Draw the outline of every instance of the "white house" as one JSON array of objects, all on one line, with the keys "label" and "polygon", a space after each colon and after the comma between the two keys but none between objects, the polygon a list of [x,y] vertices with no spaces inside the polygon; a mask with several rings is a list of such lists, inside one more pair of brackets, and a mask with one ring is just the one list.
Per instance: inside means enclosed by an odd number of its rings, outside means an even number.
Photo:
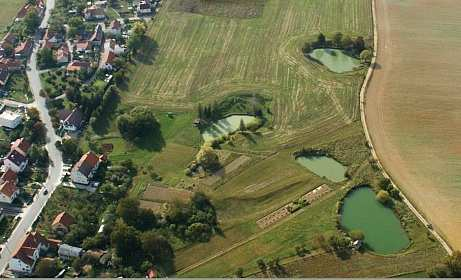
[{"label": "white house", "polygon": [[143,0],[141,1],[140,1],[137,7],[137,14],[140,15],[144,15],[151,14],[152,12],[152,6],[149,1],[150,0]]},{"label": "white house", "polygon": [[4,163],[3,169],[6,170],[10,169],[16,173],[22,172],[26,167],[28,163],[27,154],[28,149],[30,148],[30,144],[23,138],[20,138],[15,141],[11,143],[10,151],[3,160],[3,165]]},{"label": "white house", "polygon": [[79,161],[74,165],[71,171],[71,179],[73,183],[79,184],[88,185],[93,177],[99,166],[99,165],[103,158],[102,156],[98,157],[97,155],[90,151],[83,155]]},{"label": "white house", "polygon": [[116,57],[115,53],[109,50],[106,50],[101,57],[101,61],[100,65],[102,69],[109,71],[112,71],[114,68],[114,62]]},{"label": "white house", "polygon": [[16,128],[21,122],[22,120],[22,118],[20,114],[7,110],[0,115],[0,126],[1,126],[12,129]]},{"label": "white house", "polygon": [[118,45],[114,39],[109,39],[111,40],[106,41],[105,46],[105,50],[113,52],[117,56],[122,54],[125,52],[125,48],[121,47],[119,44]]},{"label": "white house", "polygon": [[105,32],[109,34],[116,35],[116,36],[121,35],[122,29],[122,23],[118,20],[116,19],[111,21],[108,28],[106,28]]},{"label": "white house", "polygon": [[23,242],[19,249],[14,253],[12,258],[9,262],[9,266],[10,270],[16,273],[27,275],[31,274],[33,270],[37,260],[39,259],[41,253],[47,251],[50,245],[47,239],[37,232],[27,234],[26,238]]},{"label": "white house", "polygon": [[92,5],[84,10],[84,16],[85,20],[104,20],[106,17],[104,9],[95,5]]}]

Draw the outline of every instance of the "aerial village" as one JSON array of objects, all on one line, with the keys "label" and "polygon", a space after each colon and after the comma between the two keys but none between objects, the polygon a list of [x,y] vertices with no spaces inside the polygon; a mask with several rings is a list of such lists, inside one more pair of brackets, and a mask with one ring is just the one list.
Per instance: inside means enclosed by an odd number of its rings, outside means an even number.
[{"label": "aerial village", "polygon": [[[136,1],[119,13],[109,6],[108,1],[90,1],[82,8],[81,1],[67,1],[65,6],[59,0],[51,14],[50,24],[45,27],[40,26],[46,11],[46,0],[27,1],[19,11],[0,43],[0,136],[2,143],[0,150],[0,243],[5,242],[31,203],[36,200],[38,195],[47,195],[47,190],[41,185],[46,180],[49,161],[45,145],[45,130],[29,87],[34,86],[28,82],[27,71],[38,71],[43,87],[39,95],[46,98],[46,105],[56,133],[61,139],[57,146],[65,146],[65,142],[81,137],[83,129],[92,121],[83,101],[73,99],[76,89],[90,94],[95,91],[108,92],[114,83],[120,83],[124,78],[124,69],[127,56],[128,40],[133,33],[133,29],[152,19],[160,5],[159,1],[142,0]],[[103,261],[104,252],[85,251],[81,248],[63,243],[63,239],[76,219],[65,211],[56,214],[49,226],[56,239],[45,238],[39,231],[29,232],[17,251],[13,252],[6,271],[2,276],[29,276],[33,274],[37,261],[41,258],[59,259],[63,261],[70,261],[88,254]],[[65,171],[63,186],[95,192],[99,184],[95,178],[98,168],[106,159],[105,155],[89,151],[79,158],[71,157],[64,157]],[[37,48],[36,57],[37,69],[30,69],[29,65],[34,48]],[[2,245],[0,253],[7,248]]]}]

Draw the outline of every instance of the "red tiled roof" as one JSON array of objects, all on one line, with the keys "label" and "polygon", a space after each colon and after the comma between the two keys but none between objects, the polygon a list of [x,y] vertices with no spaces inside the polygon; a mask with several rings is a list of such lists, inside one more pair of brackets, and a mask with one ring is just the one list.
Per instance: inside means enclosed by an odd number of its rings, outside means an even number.
[{"label": "red tiled roof", "polygon": [[23,138],[18,138],[12,143],[11,150],[16,150],[22,154],[22,155],[26,156],[29,148],[30,148],[31,145]]},{"label": "red tiled roof", "polygon": [[6,182],[10,181],[11,182],[16,182],[17,180],[17,175],[13,170],[9,169],[1,176],[0,181],[2,182]]},{"label": "red tiled roof", "polygon": [[90,151],[91,152],[88,152],[84,155],[81,158],[73,168],[77,170],[84,175],[87,176],[91,173],[99,162],[100,160],[98,156],[94,153]]},{"label": "red tiled roof", "polygon": [[16,47],[14,51],[18,54],[19,53],[20,53],[30,50],[31,46],[32,48],[32,43],[28,38],[27,40],[22,42],[21,44]]},{"label": "red tiled roof", "polygon": [[69,63],[67,67],[67,71],[77,71],[82,70],[82,68],[86,69],[90,67],[90,64],[88,62],[84,61],[81,61],[75,60],[70,63]]},{"label": "red tiled roof", "polygon": [[71,215],[64,211],[64,212],[59,213],[55,218],[52,224],[52,226],[54,226],[60,224],[68,228],[71,225],[74,223],[74,219]]},{"label": "red tiled roof", "polygon": [[16,191],[17,191],[17,187],[15,182],[9,181],[5,181],[0,187],[0,192],[9,198],[11,198]]},{"label": "red tiled roof", "polygon": [[105,64],[112,64],[114,61],[116,57],[115,53],[111,51],[107,51],[109,52],[104,52],[102,59],[104,65]]},{"label": "red tiled roof", "polygon": [[110,24],[109,28],[112,29],[118,30],[121,29],[121,25],[122,26],[120,22],[121,21],[115,20],[113,20]]},{"label": "red tiled roof", "polygon": [[20,247],[13,256],[13,258],[15,258],[19,259],[30,266],[33,265],[34,261],[31,257],[33,256],[33,254],[40,244],[48,244],[48,243],[47,239],[43,237],[40,233],[36,232],[28,234]]}]

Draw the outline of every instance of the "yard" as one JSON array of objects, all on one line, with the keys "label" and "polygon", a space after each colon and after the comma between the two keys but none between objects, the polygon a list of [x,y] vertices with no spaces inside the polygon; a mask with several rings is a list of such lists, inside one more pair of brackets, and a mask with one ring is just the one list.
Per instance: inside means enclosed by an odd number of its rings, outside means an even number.
[{"label": "yard", "polygon": [[6,86],[6,90],[9,94],[7,98],[16,101],[24,103],[29,103],[33,102],[33,96],[30,90],[28,81],[27,77],[25,73],[13,73],[10,77]]}]

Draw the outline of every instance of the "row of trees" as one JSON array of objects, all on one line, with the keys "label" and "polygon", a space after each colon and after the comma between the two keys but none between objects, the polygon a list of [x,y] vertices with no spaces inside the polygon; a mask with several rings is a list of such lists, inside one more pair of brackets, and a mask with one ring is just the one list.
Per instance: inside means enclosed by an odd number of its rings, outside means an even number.
[{"label": "row of trees", "polygon": [[366,44],[365,39],[361,36],[352,39],[349,35],[344,35],[340,32],[336,32],[330,40],[327,39],[323,33],[319,33],[315,42],[306,42],[302,50],[304,54],[310,53],[312,50],[320,48],[336,48],[341,49],[352,55],[360,58],[364,62],[370,62],[372,57],[372,52]]}]

